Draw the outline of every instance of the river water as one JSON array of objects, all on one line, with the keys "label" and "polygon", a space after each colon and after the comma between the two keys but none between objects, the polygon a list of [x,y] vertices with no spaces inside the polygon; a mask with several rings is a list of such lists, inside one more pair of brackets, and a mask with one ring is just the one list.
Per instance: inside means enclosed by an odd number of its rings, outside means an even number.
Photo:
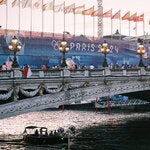
[{"label": "river water", "polygon": [[5,119],[0,120],[0,149],[3,150],[51,150],[60,149],[54,147],[59,147],[63,150],[68,148],[63,148],[67,145],[54,145],[52,149],[50,145],[43,146],[36,146],[24,144],[21,139],[22,139],[22,134],[25,127],[30,125],[37,126],[45,126],[50,130],[54,130],[60,128],[58,127],[62,127],[67,130],[70,125],[74,125],[76,128],[76,133],[75,138],[71,139],[71,144],[70,149],[73,150],[150,150],[150,111],[144,112],[140,112],[128,111],[124,112],[120,111],[112,111],[109,113],[106,111],[100,111],[96,113],[94,110],[64,110],[64,111],[57,109],[47,110],[37,112],[33,112]]}]

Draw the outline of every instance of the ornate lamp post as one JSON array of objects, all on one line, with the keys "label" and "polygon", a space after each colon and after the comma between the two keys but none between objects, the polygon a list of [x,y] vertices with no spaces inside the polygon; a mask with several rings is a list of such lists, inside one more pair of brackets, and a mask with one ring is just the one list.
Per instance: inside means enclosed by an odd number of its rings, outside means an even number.
[{"label": "ornate lamp post", "polygon": [[12,68],[18,68],[19,67],[16,56],[16,53],[21,50],[22,47],[20,43],[19,43],[17,38],[15,37],[17,36],[14,36],[11,41],[10,45],[8,47],[9,50],[14,52],[14,58],[12,66]]},{"label": "ornate lamp post", "polygon": [[109,47],[108,49],[108,44],[105,40],[104,43],[102,45],[101,51],[104,55],[105,56],[103,64],[103,67],[108,67],[107,59],[106,56],[110,51]]},{"label": "ornate lamp post", "polygon": [[142,45],[142,41],[139,45],[138,50],[137,48],[137,53],[140,57],[139,67],[144,67],[144,64],[142,59],[142,55],[146,53],[144,52],[146,52],[143,44]]},{"label": "ornate lamp post", "polygon": [[62,51],[63,56],[62,60],[61,67],[66,67],[67,66],[66,61],[65,54],[69,51],[69,47],[67,41],[65,39],[65,34],[70,34],[67,32],[63,32],[63,41],[62,39],[59,49],[61,53]]}]

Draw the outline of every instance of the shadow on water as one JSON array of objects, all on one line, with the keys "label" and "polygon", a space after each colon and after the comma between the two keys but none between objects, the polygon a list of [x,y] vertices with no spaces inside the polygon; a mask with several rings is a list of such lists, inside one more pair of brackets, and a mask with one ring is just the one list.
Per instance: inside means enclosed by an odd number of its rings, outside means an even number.
[{"label": "shadow on water", "polygon": [[108,124],[102,125],[89,127],[82,129],[74,140],[73,143],[74,143],[71,148],[73,150],[80,150],[78,149],[85,150],[148,150],[150,149],[150,145],[149,141],[150,137],[150,120],[147,118],[143,118],[141,119],[137,119],[128,121],[124,124],[118,124],[118,122],[112,121],[111,120]]}]

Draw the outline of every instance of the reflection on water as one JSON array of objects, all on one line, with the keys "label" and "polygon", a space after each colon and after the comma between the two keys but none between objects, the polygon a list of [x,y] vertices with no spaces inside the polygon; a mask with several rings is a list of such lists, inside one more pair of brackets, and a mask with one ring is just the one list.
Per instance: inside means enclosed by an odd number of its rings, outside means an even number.
[{"label": "reflection on water", "polygon": [[[48,145],[44,147],[40,146],[32,146],[24,143],[19,139],[22,139],[22,133],[25,127],[30,125],[41,126],[45,126],[50,130],[54,130],[60,127],[67,129],[70,125],[74,125],[77,130],[76,137],[71,140],[71,150],[131,150],[150,150],[150,145],[149,141],[150,137],[150,112],[138,113],[130,112],[132,113],[122,113],[112,112],[109,114],[102,112],[95,113],[94,111],[78,111],[66,110],[63,112],[59,110],[49,110],[47,111],[34,112],[13,117],[1,120],[0,121],[0,148],[6,150],[4,149],[11,150],[48,150],[52,149]],[[55,145],[52,147],[63,147],[65,146],[59,145]]]}]

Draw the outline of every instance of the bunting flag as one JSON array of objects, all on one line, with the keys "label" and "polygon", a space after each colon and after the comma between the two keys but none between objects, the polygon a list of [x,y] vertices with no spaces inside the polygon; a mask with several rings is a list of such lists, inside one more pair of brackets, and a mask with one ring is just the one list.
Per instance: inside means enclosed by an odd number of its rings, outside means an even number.
[{"label": "bunting flag", "polygon": [[20,0],[14,0],[12,3],[12,7],[19,6],[20,1],[19,3]]},{"label": "bunting flag", "polygon": [[74,9],[74,13],[77,14],[82,14],[82,13],[84,9],[84,5],[80,6],[79,6]]},{"label": "bunting flag", "polygon": [[57,12],[64,11],[64,3],[54,6],[54,12]]},{"label": "bunting flag", "polygon": [[100,7],[99,9],[93,12],[91,16],[103,16],[103,7]]},{"label": "bunting flag", "polygon": [[112,19],[120,19],[120,10],[114,14],[111,18]]},{"label": "bunting flag", "polygon": [[73,5],[66,6],[64,10],[65,15],[66,13],[70,13],[74,12],[75,4],[71,4]]},{"label": "bunting flag", "polygon": [[39,0],[33,4],[33,8],[38,9],[42,8],[42,0]]},{"label": "bunting flag", "polygon": [[106,12],[103,14],[103,17],[111,17],[112,15],[112,10],[110,10]]},{"label": "bunting flag", "polygon": [[0,0],[0,5],[6,4],[7,2],[7,0]]},{"label": "bunting flag", "polygon": [[24,8],[31,7],[32,3],[32,0],[23,0],[21,1],[22,3],[22,8]]},{"label": "bunting flag", "polygon": [[130,17],[130,12],[128,11],[122,18],[122,20],[128,20]]},{"label": "bunting flag", "polygon": [[82,14],[85,15],[92,15],[92,14],[94,11],[94,6],[88,9],[83,11]]},{"label": "bunting flag", "polygon": [[144,21],[144,13],[139,16],[135,17],[133,21],[136,22]]},{"label": "bunting flag", "polygon": [[44,4],[42,8],[44,10],[42,11],[53,10],[53,6],[54,6],[53,2],[53,1],[46,4]]},{"label": "bunting flag", "polygon": [[135,13],[134,14],[130,16],[128,20],[130,21],[134,21],[134,19],[137,15],[137,12]]}]

